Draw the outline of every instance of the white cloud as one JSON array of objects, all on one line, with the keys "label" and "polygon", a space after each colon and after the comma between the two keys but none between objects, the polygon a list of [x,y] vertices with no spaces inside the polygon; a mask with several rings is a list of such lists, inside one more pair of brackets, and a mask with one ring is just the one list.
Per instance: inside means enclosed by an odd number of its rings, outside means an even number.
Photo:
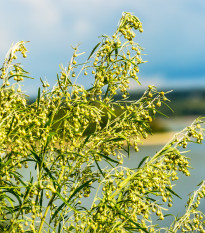
[{"label": "white cloud", "polygon": [[153,85],[157,87],[161,87],[165,85],[166,83],[166,79],[163,75],[159,74],[155,74],[155,75],[148,76],[144,76],[144,77],[140,75],[139,76],[139,81],[141,84],[141,86],[138,85],[135,80],[131,79],[130,82],[130,90],[132,91],[136,89],[137,88],[143,89],[147,89],[148,85]]},{"label": "white cloud", "polygon": [[[205,38],[205,16],[204,12],[205,8],[205,1],[197,0],[166,0],[168,1],[160,0],[153,1],[145,0],[80,0],[16,0],[11,6],[8,1],[2,1],[1,5],[0,24],[1,31],[0,44],[0,59],[3,57],[13,41],[24,40],[29,40],[32,42],[30,52],[35,51],[35,56],[39,56],[35,63],[36,67],[44,61],[46,70],[51,74],[55,72],[54,67],[50,65],[54,60],[56,64],[62,63],[61,57],[69,57],[69,50],[63,49],[68,45],[82,42],[81,46],[85,46],[84,51],[96,43],[97,36],[104,33],[108,34],[112,33],[123,11],[133,12],[142,21],[144,28],[144,33],[140,35],[138,34],[136,39],[142,46],[146,48],[145,53],[149,53],[149,58],[146,59],[150,61],[147,73],[156,73],[156,75],[144,77],[140,76],[139,80],[145,86],[152,84],[158,86],[170,86],[184,85],[190,85],[189,82],[178,81],[173,81],[168,78],[170,70],[174,67],[183,72],[188,67],[198,67],[192,65],[200,63],[199,68],[203,65],[205,50],[204,42]],[[197,82],[192,81],[193,85],[203,81],[198,77]],[[146,70],[146,66],[142,69]]]},{"label": "white cloud", "polygon": [[140,76],[139,74],[139,80],[142,85],[140,86],[139,87],[133,79],[130,80],[130,88],[129,90],[133,91],[137,89],[147,89],[148,85],[152,85],[156,86],[157,89],[169,89],[167,90],[176,89],[180,89],[199,88],[205,88],[205,76],[203,77],[192,77],[192,79],[188,78],[186,79],[179,77],[178,77],[174,79],[167,78],[167,77],[161,74],[154,74],[156,75],[144,76]]},{"label": "white cloud", "polygon": [[155,85],[161,88],[170,89],[181,89],[198,88],[205,88],[205,75],[204,77],[200,77],[196,76],[191,78],[183,78],[179,77],[175,79],[166,78],[166,77],[157,84]]},{"label": "white cloud", "polygon": [[46,0],[19,0],[22,4],[28,8],[27,16],[27,20],[31,23],[33,27],[37,28],[40,30],[48,30],[52,29],[54,25],[58,25],[60,22],[61,17],[60,10],[57,6],[57,4],[54,4],[54,1]]},{"label": "white cloud", "polygon": [[162,85],[161,86],[165,88],[182,89],[193,88],[205,88],[205,75],[204,77],[200,77],[194,76],[191,79],[189,78],[186,79],[179,77],[173,80],[165,78],[164,80],[164,84]]},{"label": "white cloud", "polygon": [[70,0],[62,0],[61,3],[63,3],[64,6],[73,10],[76,12],[80,12],[84,11],[86,15],[87,11],[91,11],[94,15],[96,13],[99,17],[102,16],[106,17],[105,16],[103,13],[103,10],[106,9],[110,11],[111,10],[115,8],[116,10],[119,6],[124,5],[128,4],[125,1],[121,0],[111,0],[113,1],[107,0],[74,0],[76,1]]},{"label": "white cloud", "polygon": [[82,19],[80,18],[76,20],[72,25],[73,29],[73,33],[74,32],[76,37],[88,36],[92,31],[93,29],[93,25],[89,20],[85,19]]}]

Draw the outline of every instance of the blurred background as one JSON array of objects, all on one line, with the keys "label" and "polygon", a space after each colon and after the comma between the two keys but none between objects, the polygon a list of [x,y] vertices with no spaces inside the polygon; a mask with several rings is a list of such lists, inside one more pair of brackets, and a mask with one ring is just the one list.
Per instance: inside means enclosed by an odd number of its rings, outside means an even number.
[{"label": "blurred background", "polygon": [[[99,42],[98,36],[105,34],[111,35],[115,30],[123,11],[132,12],[140,19],[143,25],[144,32],[137,35],[135,40],[144,48],[146,54],[143,59],[149,61],[140,67],[139,79],[143,86],[131,86],[130,99],[138,98],[148,85],[154,85],[160,90],[174,90],[167,97],[171,100],[170,105],[174,113],[167,108],[161,109],[169,118],[159,117],[153,125],[157,137],[149,139],[149,142],[144,144],[141,154],[137,155],[133,152],[131,159],[127,164],[133,164],[132,160],[138,159],[142,156],[152,155],[161,148],[161,144],[170,138],[173,134],[192,122],[195,117],[205,115],[205,1],[197,0],[157,0],[153,1],[145,0],[70,0],[9,0],[0,2],[0,63],[2,64],[5,56],[12,43],[19,41],[31,41],[26,45],[29,51],[27,59],[20,59],[24,67],[35,80],[26,80],[23,88],[24,92],[33,98],[37,95],[38,87],[41,86],[40,78],[45,79],[53,86],[56,81],[56,74],[60,72],[59,63],[66,67],[73,51],[71,47],[79,44],[79,52],[86,52],[84,59],[88,57],[92,48]],[[194,145],[190,147],[190,155],[193,162],[193,169],[191,178],[180,178],[178,189],[181,196],[185,197],[189,192],[193,191],[198,183],[205,178],[205,144],[198,146]],[[183,202],[177,202],[174,208],[174,213],[183,212],[182,204],[186,203],[186,197]],[[87,89],[91,84],[87,78],[83,83]],[[201,209],[205,212],[203,204]]]}]

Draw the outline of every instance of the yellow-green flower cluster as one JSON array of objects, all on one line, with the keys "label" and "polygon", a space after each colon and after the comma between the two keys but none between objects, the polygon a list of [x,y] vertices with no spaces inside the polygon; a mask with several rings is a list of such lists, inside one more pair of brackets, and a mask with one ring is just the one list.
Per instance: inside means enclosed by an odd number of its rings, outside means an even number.
[{"label": "yellow-green flower cluster", "polygon": [[[203,139],[203,119],[198,119],[189,127],[176,136],[165,147],[152,157],[145,157],[136,169],[130,169],[123,166],[123,159],[127,153],[128,157],[132,145],[137,153],[142,139],[147,137],[151,132],[150,123],[154,119],[158,108],[168,100],[166,96],[168,92],[158,92],[156,88],[150,85],[141,98],[132,102],[128,98],[128,91],[131,77],[139,84],[138,78],[139,64],[143,63],[141,56],[142,48],[133,41],[134,35],[133,29],[142,31],[140,20],[130,13],[124,13],[117,30],[112,37],[103,36],[101,41],[93,50],[84,64],[78,64],[77,59],[80,55],[76,47],[67,68],[62,67],[55,86],[51,88],[47,81],[41,80],[42,86],[38,91],[38,95],[34,103],[29,104],[25,95],[21,91],[20,81],[27,77],[27,73],[19,64],[15,63],[16,53],[20,52],[26,57],[25,42],[19,42],[10,49],[1,70],[2,85],[0,87],[0,232],[6,232],[63,232],[87,232],[91,233],[110,232],[155,232],[155,227],[152,223],[153,212],[162,220],[164,219],[164,202],[171,208],[173,195],[177,195],[172,188],[173,181],[177,180],[180,171],[189,177],[189,160],[182,151],[190,141],[194,140],[199,144]],[[188,226],[192,225],[194,230],[199,229],[203,232],[203,225],[200,221],[202,214],[198,212],[193,212],[194,218],[189,220],[189,224],[181,224],[183,231],[189,230]],[[94,78],[94,85],[88,90],[77,83],[77,78],[84,72],[84,78]],[[97,186],[97,192],[90,209],[86,209],[84,203],[88,197],[92,198]],[[198,207],[200,198],[204,197],[204,188],[201,188],[193,205],[193,209]],[[114,98],[118,91],[123,97],[116,101]],[[9,81],[14,80],[12,85]],[[109,167],[104,166],[105,162]]]}]

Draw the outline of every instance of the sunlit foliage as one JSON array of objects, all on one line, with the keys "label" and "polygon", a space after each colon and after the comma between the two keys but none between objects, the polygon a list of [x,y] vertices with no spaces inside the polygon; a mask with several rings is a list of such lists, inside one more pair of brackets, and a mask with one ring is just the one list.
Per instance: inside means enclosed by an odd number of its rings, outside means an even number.
[{"label": "sunlit foliage", "polygon": [[[141,98],[134,101],[129,101],[129,91],[130,79],[136,80],[136,84],[140,84],[138,79],[139,67],[144,62],[142,58],[143,50],[138,43],[134,42],[135,31],[143,32],[142,25],[138,18],[128,12],[123,14],[116,31],[112,36],[103,35],[100,42],[96,45],[84,63],[78,64],[79,51],[77,47],[73,48],[73,55],[67,67],[62,67],[55,86],[51,88],[47,81],[42,80],[42,88],[39,88],[36,100],[33,104],[27,104],[27,97],[21,90],[22,83],[29,75],[16,60],[18,55],[26,56],[25,42],[19,42],[10,49],[1,68],[0,109],[0,232],[94,232],[98,233],[131,232],[159,232],[160,228],[152,223],[152,218],[155,214],[160,220],[164,220],[167,209],[172,206],[173,196],[178,196],[173,189],[173,182],[178,179],[179,171],[189,177],[190,162],[184,150],[190,141],[201,143],[203,139],[203,118],[196,119],[191,126],[179,133],[156,154],[145,157],[135,170],[123,166],[123,159],[130,154],[130,146],[134,147],[137,155],[142,138],[146,138],[151,133],[150,124],[154,119],[159,107],[167,102],[167,93],[160,92],[153,86],[149,86]],[[204,181],[189,200],[185,215],[175,220],[171,226],[166,228],[165,232],[175,232],[179,230],[183,232],[204,232],[204,215],[197,208],[205,194]],[[87,80],[94,80],[91,88],[87,90],[81,85],[77,83],[77,78],[82,76]],[[92,203],[88,209],[84,203],[92,198]],[[122,97],[119,101],[114,98],[117,94]]]}]

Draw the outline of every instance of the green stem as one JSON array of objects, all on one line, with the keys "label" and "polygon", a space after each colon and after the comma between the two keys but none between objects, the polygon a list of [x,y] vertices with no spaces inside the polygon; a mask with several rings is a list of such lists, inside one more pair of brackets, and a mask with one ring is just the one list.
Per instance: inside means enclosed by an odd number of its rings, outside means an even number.
[{"label": "green stem", "polygon": [[45,212],[43,216],[40,224],[39,231],[37,232],[41,233],[42,231],[43,226],[47,215],[51,205],[55,197],[55,194],[53,194],[49,202]]}]

